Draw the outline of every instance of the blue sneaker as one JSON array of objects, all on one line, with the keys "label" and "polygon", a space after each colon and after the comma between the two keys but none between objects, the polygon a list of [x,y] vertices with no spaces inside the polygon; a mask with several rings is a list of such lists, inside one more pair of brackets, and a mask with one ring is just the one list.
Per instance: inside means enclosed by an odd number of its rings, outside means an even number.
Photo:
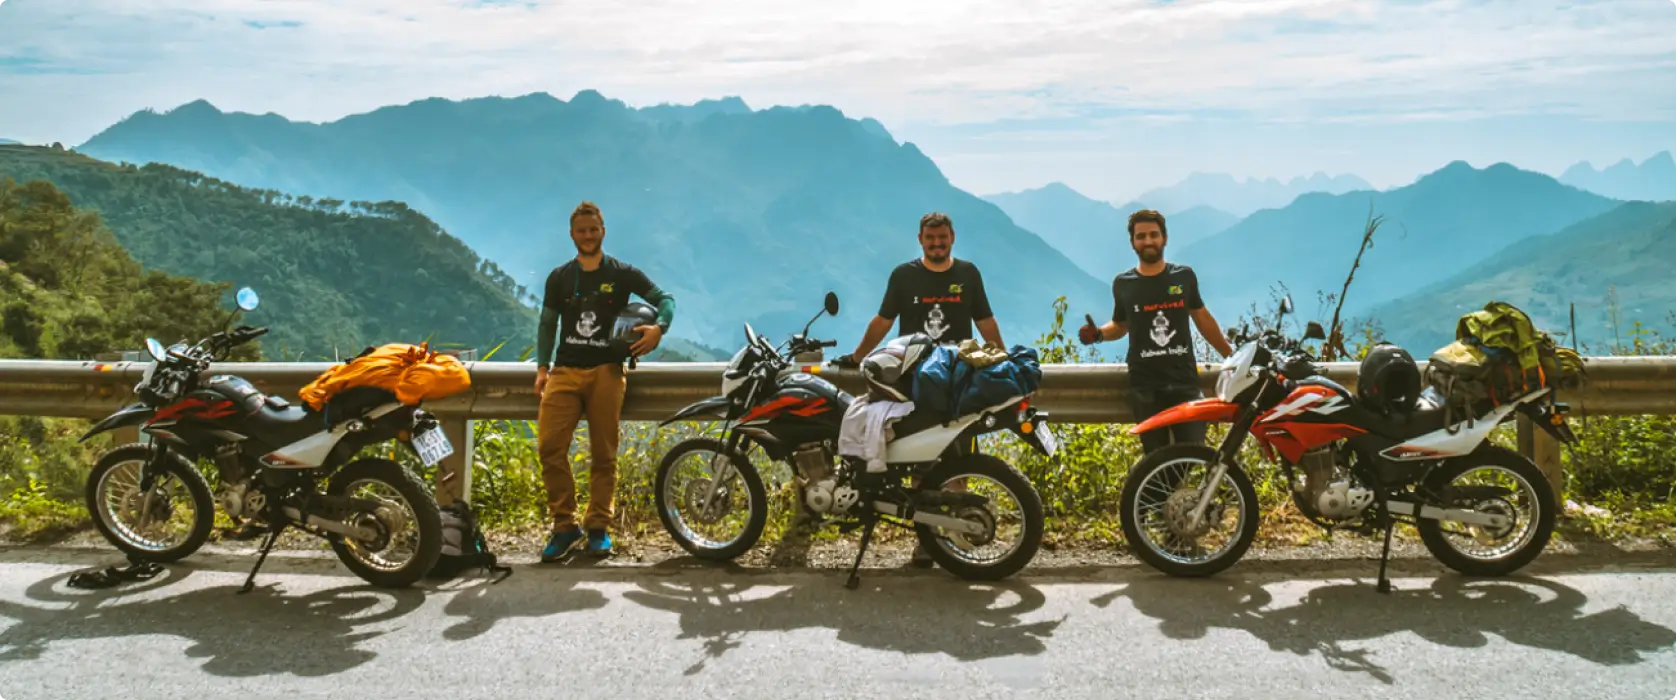
[{"label": "blue sneaker", "polygon": [[588,531],[588,538],[587,549],[589,554],[598,557],[608,556],[612,550],[612,539],[606,530],[602,529],[598,529]]},{"label": "blue sneaker", "polygon": [[579,528],[574,530],[553,532],[541,554],[541,561],[545,563],[552,562],[562,558],[568,554],[582,538],[583,534]]}]

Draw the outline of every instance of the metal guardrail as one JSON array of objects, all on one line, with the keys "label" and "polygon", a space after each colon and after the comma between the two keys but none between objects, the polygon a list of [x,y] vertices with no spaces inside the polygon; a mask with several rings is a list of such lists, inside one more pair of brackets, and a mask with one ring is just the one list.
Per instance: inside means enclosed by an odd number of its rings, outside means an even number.
[{"label": "metal guardrail", "polygon": [[[116,361],[0,360],[0,414],[99,419],[129,402],[148,362]],[[438,500],[445,503],[459,497],[469,498],[473,451],[471,421],[487,419],[537,419],[533,364],[465,361],[473,382],[469,391],[425,404],[444,422],[444,428],[458,449],[440,465],[445,476],[439,479]],[[1581,386],[1561,391],[1559,399],[1571,405],[1574,417],[1676,414],[1676,356],[1584,358],[1587,377]],[[1126,364],[1046,364],[1035,403],[1051,413],[1057,423],[1128,423],[1134,421],[1125,396],[1129,384]],[[628,421],[659,421],[686,405],[718,394],[723,363],[644,363],[629,371],[622,417]],[[240,375],[267,393],[295,400],[300,389],[336,363],[326,362],[213,363],[208,372]],[[1519,418],[1520,451],[1535,461],[1558,486],[1560,459],[1553,441]],[[1354,391],[1358,362],[1323,363],[1324,375]],[[864,391],[858,371],[822,367],[819,374],[851,392]],[[1200,364],[1201,388],[1209,395],[1217,378],[1217,365]]]},{"label": "metal guardrail", "polygon": [[[101,418],[133,399],[132,390],[149,363],[33,360],[0,360],[0,414],[90,418]],[[1585,358],[1588,379],[1580,387],[1561,391],[1560,397],[1579,415],[1615,415],[1676,414],[1676,356]],[[1118,364],[1043,364],[1043,381],[1034,403],[1051,412],[1056,423],[1122,423],[1134,420],[1124,396],[1128,386],[1127,365]],[[471,390],[426,405],[444,419],[536,419],[538,404],[533,387],[534,367],[527,363],[465,362],[473,380]],[[627,372],[627,389],[622,416],[624,420],[660,420],[687,404],[718,394],[723,363],[644,363]],[[300,389],[334,364],[329,362],[214,363],[209,372],[235,374],[252,381],[259,389],[295,400]],[[863,390],[858,372],[823,366],[819,374],[853,393]],[[1354,391],[1357,362],[1324,363],[1325,375]],[[1200,381],[1207,394],[1214,388],[1217,365],[1201,364]]]}]

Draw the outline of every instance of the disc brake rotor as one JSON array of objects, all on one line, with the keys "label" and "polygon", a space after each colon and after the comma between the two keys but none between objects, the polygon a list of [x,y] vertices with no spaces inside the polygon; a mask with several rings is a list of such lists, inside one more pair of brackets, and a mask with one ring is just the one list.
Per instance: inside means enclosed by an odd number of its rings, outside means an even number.
[{"label": "disc brake rotor", "polygon": [[1193,510],[1201,495],[1199,490],[1190,488],[1178,488],[1166,501],[1163,508],[1163,515],[1173,534],[1186,539],[1196,539],[1207,533],[1213,524],[1221,521],[1226,504],[1219,502],[1214,502],[1209,505],[1197,526],[1189,527]]},{"label": "disc brake rotor", "polygon": [[713,481],[709,478],[699,477],[688,482],[685,488],[684,499],[687,511],[693,514],[693,519],[704,524],[715,524],[733,509],[733,491],[731,483],[720,488],[711,501],[709,510],[704,508],[706,498],[711,494]]},{"label": "disc brake rotor", "polygon": [[1473,537],[1481,545],[1491,545],[1512,533],[1518,523],[1518,515],[1515,508],[1504,499],[1497,498],[1479,502],[1472,507],[1474,511],[1488,515],[1499,515],[1507,518],[1508,522],[1504,527],[1497,527],[1486,525],[1470,525],[1469,529]]},{"label": "disc brake rotor", "polygon": [[958,519],[978,524],[982,529],[977,534],[956,531],[948,534],[949,539],[959,542],[968,547],[979,547],[989,544],[994,541],[997,527],[997,523],[994,516],[988,509],[971,506],[967,506],[957,510],[952,516]]}]

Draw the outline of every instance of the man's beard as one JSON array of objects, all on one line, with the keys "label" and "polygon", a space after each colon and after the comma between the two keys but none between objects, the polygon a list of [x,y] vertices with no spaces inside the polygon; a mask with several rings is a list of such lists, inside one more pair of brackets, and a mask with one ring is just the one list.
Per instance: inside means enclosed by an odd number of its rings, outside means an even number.
[{"label": "man's beard", "polygon": [[1154,263],[1160,261],[1163,257],[1162,247],[1146,247],[1137,251],[1140,260],[1145,263]]},{"label": "man's beard", "polygon": [[579,255],[588,256],[597,253],[601,248],[601,242],[595,242],[591,243],[577,243],[575,246]]},{"label": "man's beard", "polygon": [[926,258],[930,261],[936,263],[941,263],[947,261],[949,257],[949,252],[945,249],[940,250],[934,249],[926,252]]}]

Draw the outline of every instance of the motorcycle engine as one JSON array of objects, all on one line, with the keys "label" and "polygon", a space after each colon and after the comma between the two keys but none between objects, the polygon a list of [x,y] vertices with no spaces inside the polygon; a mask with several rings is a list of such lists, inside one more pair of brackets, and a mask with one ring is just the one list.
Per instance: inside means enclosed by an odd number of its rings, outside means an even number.
[{"label": "motorcycle engine", "polygon": [[829,475],[827,471],[828,462],[823,461],[820,466],[822,479],[806,482],[804,490],[805,502],[812,511],[821,514],[845,514],[859,501],[859,492],[848,483],[853,470],[842,466],[837,474]]},{"label": "motorcycle engine", "polygon": [[225,487],[219,496],[220,506],[230,517],[237,518],[257,515],[265,505],[265,496],[259,491],[250,491],[250,474],[243,460],[243,455],[237,445],[228,445],[217,451],[213,458],[218,474],[218,481]]},{"label": "motorcycle engine", "polygon": [[793,453],[793,459],[801,477],[807,482],[812,483],[819,482],[828,477],[832,458],[831,454],[824,444],[814,444],[799,449]]},{"label": "motorcycle engine", "polygon": [[1312,449],[1305,453],[1299,463],[1305,474],[1305,482],[1302,487],[1304,499],[1321,517],[1338,520],[1353,517],[1360,514],[1372,503],[1373,493],[1366,488],[1352,487],[1337,463],[1337,455],[1330,444]]}]

